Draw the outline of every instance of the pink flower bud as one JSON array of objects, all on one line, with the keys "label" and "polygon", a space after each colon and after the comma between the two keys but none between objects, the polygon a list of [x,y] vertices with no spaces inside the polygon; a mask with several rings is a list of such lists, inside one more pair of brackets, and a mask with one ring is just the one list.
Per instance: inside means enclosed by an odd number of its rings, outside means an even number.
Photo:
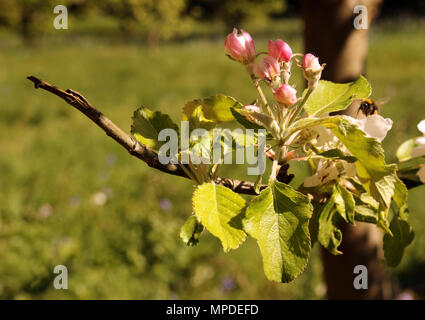
[{"label": "pink flower bud", "polygon": [[305,55],[304,56],[302,63],[302,66],[305,72],[314,74],[320,72],[322,69],[322,67],[319,62],[319,59],[312,54],[309,53]]},{"label": "pink flower bud", "polygon": [[270,56],[267,56],[255,63],[254,68],[254,73],[259,77],[265,80],[271,81],[277,76],[280,74],[280,67],[278,61],[274,58]]},{"label": "pink flower bud", "polygon": [[312,54],[309,53],[304,56],[302,63],[303,72],[304,76],[308,83],[308,86],[309,90],[313,90],[318,87],[318,83],[320,79],[322,71],[325,65],[326,64],[320,65],[319,60],[319,59]]},{"label": "pink flower bud", "polygon": [[274,94],[278,102],[283,104],[287,106],[290,106],[297,102],[296,92],[298,91],[291,86],[287,84],[284,84],[277,89]]},{"label": "pink flower bud", "polygon": [[268,51],[268,55],[274,58],[279,62],[286,62],[286,63],[290,61],[292,55],[292,51],[290,47],[287,43],[280,39],[276,39],[278,40],[274,41],[269,40]]},{"label": "pink flower bud", "polygon": [[225,49],[230,55],[234,59],[243,63],[249,63],[254,61],[256,55],[255,50],[254,43],[250,34],[241,29],[241,33],[239,35],[236,28],[234,28],[232,33],[228,34],[225,40]]}]

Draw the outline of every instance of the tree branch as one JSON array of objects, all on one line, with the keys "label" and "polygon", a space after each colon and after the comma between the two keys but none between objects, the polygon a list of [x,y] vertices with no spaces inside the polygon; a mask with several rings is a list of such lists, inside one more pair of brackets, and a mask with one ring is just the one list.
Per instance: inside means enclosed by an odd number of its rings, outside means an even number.
[{"label": "tree branch", "polygon": [[[145,145],[140,143],[121,129],[108,118],[90,104],[84,96],[77,92],[71,89],[63,90],[33,76],[29,76],[28,79],[34,83],[35,88],[41,88],[61,98],[84,114],[96,124],[105,131],[105,133],[121,145],[132,155],[143,161],[150,167],[166,173],[172,175],[189,178],[183,170],[179,166],[172,164],[161,164],[157,153]],[[215,182],[228,188],[239,194],[256,195],[254,183],[250,182],[218,177]],[[278,175],[281,182],[289,183],[292,179],[294,175],[288,175],[287,173],[289,166],[282,167]],[[403,177],[399,177],[409,189],[413,188],[421,184]],[[264,189],[268,185],[261,185],[260,190]]]},{"label": "tree branch", "polygon": [[[163,164],[159,162],[158,154],[147,146],[138,142],[131,136],[125,132],[89,103],[86,98],[77,92],[71,89],[63,90],[33,76],[29,76],[28,79],[34,83],[35,88],[41,88],[61,98],[85,115],[101,128],[105,131],[105,133],[121,145],[132,155],[143,161],[150,167],[172,175],[189,178],[183,170],[178,165],[170,164]],[[237,193],[244,194],[255,195],[254,183],[218,177],[215,182],[232,190]],[[267,186],[262,184],[261,189]]]}]

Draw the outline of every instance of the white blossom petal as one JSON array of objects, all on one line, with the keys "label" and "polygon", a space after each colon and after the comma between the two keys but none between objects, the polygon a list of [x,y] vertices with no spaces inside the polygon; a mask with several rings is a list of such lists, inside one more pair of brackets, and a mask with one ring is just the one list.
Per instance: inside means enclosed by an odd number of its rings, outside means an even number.
[{"label": "white blossom petal", "polygon": [[365,132],[369,137],[375,138],[381,142],[386,136],[388,131],[392,128],[393,122],[390,118],[384,118],[380,115],[373,115],[360,119],[356,119],[349,116],[344,117],[353,124],[357,124],[359,128]]},{"label": "white blossom petal", "polygon": [[415,143],[419,145],[425,145],[425,136],[421,136],[423,137],[419,137],[415,139]]},{"label": "white blossom petal", "polygon": [[337,178],[338,176],[338,170],[335,165],[334,163],[325,163],[321,160],[318,164],[317,170],[315,174],[309,177],[305,178],[304,182],[304,186],[307,187],[314,187],[318,185],[327,183],[328,182]]},{"label": "white blossom petal", "polygon": [[313,129],[317,134],[316,138],[317,142],[316,147],[321,148],[323,148],[323,150],[327,150],[335,148],[338,143],[338,138],[328,129],[320,125],[313,128]]},{"label": "white blossom petal", "polygon": [[307,176],[304,180],[304,183],[303,183],[305,187],[314,187],[320,184],[321,183],[320,178],[320,176],[316,174],[313,175],[308,177]]},{"label": "white blossom petal", "polygon": [[420,131],[425,135],[425,119],[421,121],[420,121],[418,125],[417,126],[417,127],[419,130]]},{"label": "white blossom petal", "polygon": [[375,138],[380,141],[382,141],[386,136],[388,131],[392,128],[393,122],[391,119],[387,118],[383,118],[382,116],[378,115],[372,115],[365,118],[364,125],[362,129],[371,137]]}]

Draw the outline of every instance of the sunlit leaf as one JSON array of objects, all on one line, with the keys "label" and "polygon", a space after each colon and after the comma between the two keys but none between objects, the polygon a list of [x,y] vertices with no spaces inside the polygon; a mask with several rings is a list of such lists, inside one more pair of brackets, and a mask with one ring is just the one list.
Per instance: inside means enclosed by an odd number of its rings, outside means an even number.
[{"label": "sunlit leaf", "polygon": [[335,206],[337,211],[345,221],[350,223],[354,225],[355,215],[355,201],[353,195],[347,189],[340,185],[336,185],[334,193]]},{"label": "sunlit leaf", "polygon": [[197,244],[199,240],[200,235],[204,229],[201,223],[199,223],[196,217],[192,215],[186,221],[182,227],[180,233],[180,237],[185,244],[189,246],[193,246]]},{"label": "sunlit leaf", "polygon": [[325,158],[330,159],[338,159],[346,161],[350,163],[353,163],[358,160],[355,157],[346,155],[339,149],[332,149],[325,151],[318,154],[316,156]]},{"label": "sunlit leaf", "polygon": [[276,182],[264,190],[255,198],[251,201],[246,210],[246,214],[243,223],[245,231],[250,235],[257,240],[263,259],[264,272],[269,280],[280,282],[287,282],[291,281],[301,273],[306,267],[311,247],[309,231],[309,220],[312,214],[312,207],[308,198],[291,187],[283,183]]},{"label": "sunlit leaf", "polygon": [[158,136],[161,130],[166,129],[170,129],[174,130],[178,133],[179,131],[178,126],[173,122],[169,116],[158,111],[153,112],[145,107],[141,107],[135,111],[132,118],[133,122],[131,128],[131,133],[137,141],[141,143],[146,145],[156,151],[166,142],[164,141],[159,141]]},{"label": "sunlit leaf", "polygon": [[206,183],[197,187],[193,195],[193,211],[204,227],[212,234],[220,239],[225,252],[238,248],[241,243],[246,239],[246,235],[242,228],[239,216],[245,205],[245,200],[240,196],[226,187],[212,183]]},{"label": "sunlit leaf", "polygon": [[193,117],[194,111],[199,107],[201,107],[202,113],[205,119],[219,123],[222,122],[226,122],[234,120],[234,117],[231,111],[231,108],[241,109],[243,105],[231,97],[222,95],[217,95],[202,99],[198,99],[187,102],[183,110],[183,120],[190,120],[191,117]]},{"label": "sunlit leaf", "polygon": [[320,80],[317,88],[313,92],[305,103],[304,108],[310,116],[316,116],[326,114],[337,111],[345,110],[355,99],[361,99],[369,97],[371,93],[371,87],[367,80],[362,75],[358,80],[348,83],[335,83],[324,80]]},{"label": "sunlit leaf", "polygon": [[409,139],[401,144],[398,149],[397,148],[396,155],[397,157],[400,162],[407,160],[411,158],[411,153],[415,146],[415,139]]},{"label": "sunlit leaf", "polygon": [[406,247],[413,241],[414,237],[414,233],[411,227],[408,222],[399,218],[399,216],[394,216],[391,222],[390,227],[391,232],[393,233],[393,237],[385,233],[384,240],[384,254],[386,261],[388,265],[393,267],[397,266],[400,262],[404,253]]},{"label": "sunlit leaf", "polygon": [[335,196],[331,195],[326,204],[323,208],[319,215],[318,222],[319,227],[318,230],[318,239],[319,243],[334,255],[339,255],[343,253],[337,249],[341,243],[342,239],[342,233],[339,227],[339,223],[341,220],[340,216],[338,215],[335,203]]}]

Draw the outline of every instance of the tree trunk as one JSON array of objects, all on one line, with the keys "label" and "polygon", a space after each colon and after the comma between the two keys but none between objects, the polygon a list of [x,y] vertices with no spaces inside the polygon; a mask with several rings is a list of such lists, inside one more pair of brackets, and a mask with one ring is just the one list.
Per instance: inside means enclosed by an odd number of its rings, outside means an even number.
[{"label": "tree trunk", "polygon": [[19,31],[26,46],[32,46],[33,44],[34,31],[32,30],[34,26],[34,12],[32,7],[23,5],[23,7],[21,8],[19,24]]},{"label": "tree trunk", "polygon": [[[302,5],[304,24],[304,31],[305,51],[313,53],[319,57],[321,63],[326,63],[322,78],[336,82],[346,82],[355,80],[364,73],[368,42],[368,29],[358,30],[354,28],[354,19],[358,15],[354,13],[354,7],[358,5],[365,5],[368,10],[368,23],[370,28],[370,23],[377,14],[382,0],[303,0]],[[324,275],[327,286],[327,299],[383,299],[391,297],[391,289],[386,272],[383,266],[382,251],[382,236],[380,230],[374,225],[362,223],[357,223],[355,227],[345,224],[340,227],[343,234],[343,240],[340,248],[344,255],[334,256],[326,250],[322,250],[322,258],[324,270]],[[353,272],[355,265],[363,265],[367,267],[368,273],[368,290],[356,290],[353,285],[353,281],[356,276]],[[352,114],[349,109],[346,114]]]}]

